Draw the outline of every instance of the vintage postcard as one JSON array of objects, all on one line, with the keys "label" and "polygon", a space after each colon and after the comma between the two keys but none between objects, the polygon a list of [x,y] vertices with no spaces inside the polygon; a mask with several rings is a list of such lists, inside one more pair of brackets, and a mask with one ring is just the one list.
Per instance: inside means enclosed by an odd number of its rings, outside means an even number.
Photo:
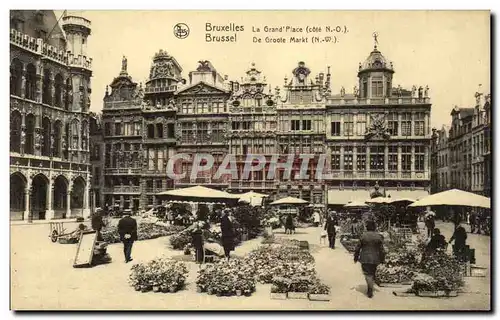
[{"label": "vintage postcard", "polygon": [[490,11],[126,11],[10,10],[10,270],[12,310],[259,310],[486,311],[491,310],[491,102]]}]

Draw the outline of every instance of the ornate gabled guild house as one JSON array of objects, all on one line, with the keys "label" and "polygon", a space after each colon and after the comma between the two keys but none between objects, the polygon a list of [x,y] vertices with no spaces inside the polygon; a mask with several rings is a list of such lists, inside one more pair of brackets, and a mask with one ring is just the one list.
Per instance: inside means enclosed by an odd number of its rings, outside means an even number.
[{"label": "ornate gabled guild house", "polygon": [[[229,117],[228,122],[229,132],[227,141],[229,145],[229,154],[233,155],[236,162],[238,178],[232,176],[229,187],[229,192],[238,193],[256,191],[266,194],[271,194],[275,192],[276,184],[275,180],[269,176],[269,163],[276,152],[277,113],[276,104],[269,88],[269,93],[266,93],[267,87],[266,79],[258,69],[253,62],[245,77],[241,79],[241,83],[233,82],[231,86],[232,95],[229,102]],[[242,175],[248,155],[258,155],[266,158],[266,164],[262,169],[251,172],[249,178]],[[248,161],[252,161],[250,156]]]},{"label": "ornate gabled guild house", "polygon": [[[103,148],[95,151],[103,152],[104,172],[103,171],[104,184],[102,190],[103,198],[98,201],[101,206],[118,206],[122,208],[139,208],[140,184],[142,173],[142,117],[141,108],[144,91],[142,87],[133,81],[127,70],[127,61],[124,56],[121,70],[119,74],[106,89],[102,116]],[[101,155],[93,154],[94,158]]]},{"label": "ornate gabled guild house", "polygon": [[327,150],[330,156],[331,174],[328,184],[328,204],[333,205],[344,205],[349,201],[358,200],[362,201],[370,198],[370,192],[377,185],[377,192],[396,198],[403,197],[418,199],[428,194],[430,190],[430,147],[431,143],[430,120],[431,105],[427,87],[414,87],[409,91],[393,85],[394,67],[375,46],[364,63],[360,63],[358,72],[359,84],[355,86],[352,94],[347,94],[342,86],[340,94],[328,97],[326,103],[326,140]]},{"label": "ornate gabled guild house", "polygon": [[[215,189],[226,189],[228,185],[227,176],[216,177],[216,172],[228,153],[228,146],[226,139],[228,120],[227,102],[231,94],[224,77],[219,73],[209,61],[199,61],[199,65],[196,70],[189,73],[189,83],[176,92],[175,97],[177,108],[176,133],[177,140],[176,153],[182,154],[186,157],[175,162],[175,171],[186,175],[175,181],[175,187],[184,187],[201,184]],[[193,162],[203,166],[207,164],[206,159],[202,159],[202,154],[211,155],[215,161],[210,170],[205,170],[195,175],[191,175]]]},{"label": "ornate gabled guild house", "polygon": [[[325,104],[330,93],[330,71],[326,74],[320,73],[313,81],[310,70],[304,62],[299,62],[297,67],[292,72],[292,79],[285,78],[284,89],[281,93],[278,87],[276,94],[277,104],[277,117],[278,125],[276,135],[277,151],[281,158],[280,162],[290,161],[288,155],[293,155],[293,168],[290,175],[286,169],[280,168],[277,174],[277,197],[281,198],[287,195],[300,198],[320,206],[325,206],[325,184],[323,180],[318,180],[315,172],[321,155],[325,153]],[[299,158],[300,155],[309,155],[307,177],[296,178],[304,160]]]},{"label": "ornate gabled guild house", "polygon": [[143,129],[144,163],[142,167],[141,194],[140,209],[160,204],[162,202],[154,196],[158,193],[174,187],[174,181],[167,176],[167,162],[175,153],[175,147],[177,143],[175,124],[177,110],[175,104],[175,93],[184,82],[181,76],[182,69],[177,60],[162,49],[154,55],[145,89],[144,102],[142,107]]},{"label": "ornate gabled guild house", "polygon": [[87,41],[91,31],[91,24],[89,20],[75,15],[64,15],[60,24],[53,10],[11,10],[10,15],[10,214],[11,220],[54,219],[89,215],[90,162],[89,151],[89,115],[92,68],[92,59],[87,56]]}]

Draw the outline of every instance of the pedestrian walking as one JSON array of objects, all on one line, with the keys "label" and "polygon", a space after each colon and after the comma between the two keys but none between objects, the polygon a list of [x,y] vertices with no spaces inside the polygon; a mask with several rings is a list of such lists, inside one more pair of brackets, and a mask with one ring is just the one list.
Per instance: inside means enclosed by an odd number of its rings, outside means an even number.
[{"label": "pedestrian walking", "polygon": [[131,217],[129,212],[125,211],[124,216],[119,220],[118,227],[118,232],[120,236],[120,240],[121,240],[124,246],[124,250],[125,262],[127,263],[133,260],[131,256],[132,249],[134,241],[136,241],[138,236],[137,233],[137,224],[136,220]]},{"label": "pedestrian walking", "polygon": [[232,222],[230,218],[230,210],[226,209],[222,212],[221,221],[221,240],[224,251],[225,256],[229,262],[230,256],[230,252],[235,250],[234,241],[234,227]]},{"label": "pedestrian walking", "polygon": [[435,222],[434,215],[427,213],[425,220],[425,224],[427,228],[427,235],[429,238],[432,237],[435,226]]},{"label": "pedestrian walking", "polygon": [[455,229],[453,234],[449,241],[449,243],[453,242],[454,240],[453,251],[454,255],[460,260],[465,261],[467,252],[466,251],[466,245],[467,233],[465,229],[462,225],[458,224]]},{"label": "pedestrian walking", "polygon": [[327,232],[329,244],[329,248],[334,249],[335,249],[336,231],[336,227],[338,224],[338,220],[336,216],[336,212],[332,211],[327,218],[324,229]]},{"label": "pedestrian walking", "polygon": [[313,220],[314,222],[314,226],[317,227],[320,225],[320,215],[317,209],[316,211],[315,209],[313,219],[315,220]]},{"label": "pedestrian walking", "polygon": [[294,233],[295,229],[293,218],[291,214],[287,214],[285,222],[285,233],[289,233],[290,234]]},{"label": "pedestrian walking", "polygon": [[191,236],[191,242],[195,251],[195,258],[196,262],[200,264],[203,263],[204,253],[204,249],[203,228],[203,222],[199,221],[197,221],[192,225]]},{"label": "pedestrian walking", "polygon": [[364,232],[354,253],[354,263],[360,262],[367,286],[367,296],[372,299],[373,293],[377,266],[385,261],[385,252],[383,244],[383,236],[376,232],[376,225],[374,221],[366,221],[366,232]]}]

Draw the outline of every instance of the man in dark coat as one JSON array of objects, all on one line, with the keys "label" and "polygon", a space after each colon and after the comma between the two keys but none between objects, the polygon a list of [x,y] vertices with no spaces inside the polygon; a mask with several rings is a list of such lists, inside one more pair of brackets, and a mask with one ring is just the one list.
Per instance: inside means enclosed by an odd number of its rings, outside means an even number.
[{"label": "man in dark coat", "polygon": [[96,231],[97,235],[97,241],[103,241],[103,238],[101,232],[102,229],[105,225],[102,216],[102,209],[98,208],[97,208],[91,219],[91,223],[92,229]]},{"label": "man in dark coat", "polygon": [[435,224],[434,215],[430,214],[429,213],[425,219],[425,224],[427,228],[427,233],[428,237],[431,237],[433,233],[434,227],[435,229]]},{"label": "man in dark coat", "polygon": [[336,226],[338,225],[338,221],[336,215],[335,211],[331,212],[330,213],[327,218],[324,229],[325,229],[328,235],[329,245],[330,249],[335,249],[336,231]]},{"label": "man in dark coat", "polygon": [[440,229],[436,228],[433,230],[433,234],[426,248],[429,255],[434,253],[439,249],[445,249],[447,244],[444,236],[440,233]]},{"label": "man in dark coat", "polygon": [[126,212],[123,217],[119,220],[118,227],[118,232],[120,236],[120,240],[122,241],[124,246],[124,250],[125,262],[127,263],[133,260],[131,257],[132,248],[133,244],[137,239],[137,224],[136,220],[131,217],[130,214]]},{"label": "man in dark coat", "polygon": [[466,245],[467,233],[464,227],[459,224],[460,225],[457,225],[453,234],[449,241],[450,244],[453,241],[455,241],[455,245],[453,247],[454,255],[458,258],[464,260],[466,255]]},{"label": "man in dark coat", "polygon": [[376,225],[374,221],[366,221],[366,232],[362,235],[354,254],[354,263],[360,261],[367,285],[367,295],[370,299],[373,295],[373,291],[377,266],[385,261],[385,252],[383,244],[384,243],[383,236],[376,232]]},{"label": "man in dark coat", "polygon": [[228,209],[226,209],[222,212],[221,223],[221,239],[222,245],[224,249],[225,257],[229,260],[230,256],[230,252],[234,250],[234,231],[233,224],[230,219],[229,217],[229,213]]}]

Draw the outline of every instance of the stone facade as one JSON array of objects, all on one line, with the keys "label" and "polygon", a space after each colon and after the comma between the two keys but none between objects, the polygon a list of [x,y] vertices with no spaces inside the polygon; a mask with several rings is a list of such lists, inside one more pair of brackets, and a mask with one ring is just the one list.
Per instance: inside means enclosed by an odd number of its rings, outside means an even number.
[{"label": "stone facade", "polygon": [[92,59],[86,55],[86,43],[91,31],[89,20],[75,16],[64,16],[60,25],[53,11],[41,10],[11,10],[10,15],[10,164],[10,190],[11,220],[46,219],[86,216],[90,214],[89,192],[91,175],[89,153],[89,115],[92,67]]},{"label": "stone facade", "polygon": [[[386,195],[419,198],[429,193],[430,187],[430,100],[427,88],[414,86],[410,91],[393,85],[394,68],[376,47],[358,70],[359,82],[350,94],[342,87],[339,94],[332,94],[330,68],[315,77],[305,62],[299,62],[281,88],[270,89],[261,71],[252,64],[240,82],[229,81],[227,76],[222,76],[209,61],[200,61],[197,69],[189,72],[187,80],[182,79],[182,70],[175,59],[163,50],[154,56],[149,79],[145,89],[134,83],[126,71],[126,58],[122,63],[122,70],[111,86],[111,93],[106,94],[103,111],[104,171],[104,203],[124,208],[145,209],[161,203],[154,194],[170,189],[200,184],[237,193],[253,190],[271,195],[271,199],[292,195],[308,200],[317,206],[342,205],[351,200],[364,200],[370,197],[369,189],[375,185],[380,186]],[[271,169],[267,165],[245,177],[241,175],[246,163],[248,154],[270,160],[275,156],[295,155],[291,177],[287,177],[282,170],[278,170],[273,178],[268,174]],[[215,169],[195,177],[190,177],[194,154],[209,154],[214,157]],[[237,165],[237,175],[214,178],[215,171],[227,154],[234,155]],[[175,172],[186,174],[181,179],[171,180],[166,175],[168,159],[180,154],[188,155],[189,160],[177,159],[174,166]],[[326,166],[330,173],[329,177],[318,179],[314,173],[322,155],[326,155]],[[294,179],[304,160],[299,155],[308,155],[308,179]],[[136,127],[125,134],[121,128],[133,123]],[[136,162],[119,165],[128,158]],[[134,152],[139,152],[143,158],[134,158]],[[141,130],[142,136],[135,134],[135,130]]]}]

